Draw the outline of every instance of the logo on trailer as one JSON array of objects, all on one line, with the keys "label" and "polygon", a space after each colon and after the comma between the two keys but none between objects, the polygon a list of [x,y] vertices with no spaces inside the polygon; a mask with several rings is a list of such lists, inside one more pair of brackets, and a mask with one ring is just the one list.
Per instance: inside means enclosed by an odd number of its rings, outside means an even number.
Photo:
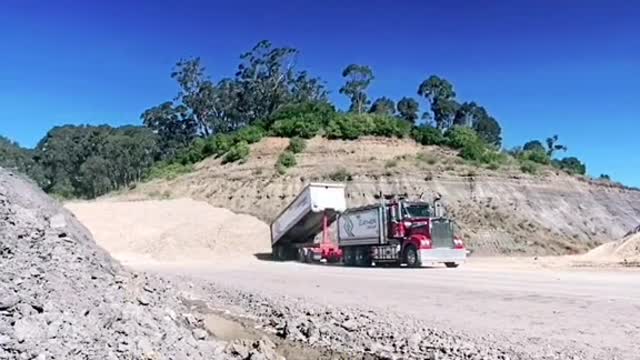
[{"label": "logo on trailer", "polygon": [[355,237],[355,233],[354,235],[353,230],[354,225],[351,219],[351,216],[346,216],[348,217],[345,217],[344,225],[344,229],[348,236],[351,237]]}]

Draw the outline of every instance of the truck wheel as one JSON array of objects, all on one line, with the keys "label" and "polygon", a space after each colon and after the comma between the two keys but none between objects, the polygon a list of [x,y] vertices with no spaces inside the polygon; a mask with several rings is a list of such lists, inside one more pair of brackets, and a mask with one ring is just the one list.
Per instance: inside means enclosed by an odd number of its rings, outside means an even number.
[{"label": "truck wheel", "polygon": [[460,265],[458,263],[452,262],[446,262],[444,263],[447,268],[456,268]]},{"label": "truck wheel", "polygon": [[279,261],[283,261],[291,259],[290,258],[290,253],[289,249],[285,246],[277,246],[274,248],[275,252],[275,260]]},{"label": "truck wheel", "polygon": [[368,252],[368,248],[364,247],[357,247],[355,253],[355,261],[357,266],[371,266],[371,259]]},{"label": "truck wheel", "polygon": [[348,247],[344,249],[343,257],[345,266],[353,266],[355,263],[355,255],[353,249],[354,248]]},{"label": "truck wheel", "polygon": [[303,263],[306,262],[307,258],[306,256],[306,252],[304,248],[300,248],[299,250],[298,248],[298,261]]},{"label": "truck wheel", "polygon": [[408,246],[405,250],[405,261],[409,267],[417,267],[421,266],[421,264],[417,251],[415,247],[411,245],[412,246]]}]

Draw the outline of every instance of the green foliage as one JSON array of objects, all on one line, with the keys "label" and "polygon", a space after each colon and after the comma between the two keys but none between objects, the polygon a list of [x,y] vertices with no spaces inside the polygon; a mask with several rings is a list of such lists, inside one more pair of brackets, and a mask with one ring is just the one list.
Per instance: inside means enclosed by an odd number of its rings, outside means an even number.
[{"label": "green foliage", "polygon": [[299,137],[309,139],[317,135],[322,127],[322,120],[315,114],[304,114],[293,117],[275,121],[271,129],[272,133],[277,136],[286,137]]},{"label": "green foliage", "polygon": [[531,174],[535,174],[537,173],[540,166],[540,165],[532,161],[528,160],[525,160],[521,162],[520,170],[525,173]]},{"label": "green foliage", "polygon": [[40,184],[45,191],[67,197],[94,197],[141,180],[160,157],[158,145],[158,136],[148,128],[129,126],[114,128],[107,126],[68,126],[53,128],[39,143],[34,152],[34,157],[42,170]]},{"label": "green foliage", "polygon": [[331,120],[338,116],[333,106],[326,103],[316,102],[306,102],[287,105],[278,110],[270,119],[271,131],[275,136],[290,137],[296,136],[308,139],[317,135],[323,127],[327,126]]},{"label": "green foliage", "polygon": [[234,144],[235,140],[233,136],[229,134],[218,134],[207,140],[210,145],[210,149],[205,147],[206,150],[204,154],[211,152],[211,154],[215,154],[216,156],[220,156],[224,154],[229,151]]},{"label": "green foliage", "polygon": [[546,151],[544,146],[540,141],[536,140],[532,140],[528,142],[523,145],[522,150],[525,151],[540,151],[544,152]]},{"label": "green foliage", "polygon": [[224,156],[223,159],[223,164],[235,162],[239,161],[241,163],[245,162],[248,158],[250,151],[249,144],[245,141],[241,141],[234,144]]},{"label": "green foliage", "polygon": [[346,114],[337,117],[329,123],[325,131],[326,136],[331,139],[343,139],[352,140],[364,136],[370,135],[374,136],[397,137],[405,137],[410,133],[411,125],[407,122],[396,118],[383,115],[371,114]]},{"label": "green foliage", "polygon": [[531,161],[540,164],[547,165],[551,163],[551,160],[548,154],[543,150],[537,148],[534,150],[525,151],[520,155],[520,159],[525,160]]},{"label": "green foliage", "polygon": [[553,164],[557,167],[565,171],[570,174],[577,175],[586,175],[586,168],[585,164],[575,157],[566,157],[558,161],[556,160]]},{"label": "green foliage", "polygon": [[287,148],[289,150],[293,153],[295,154],[303,152],[306,147],[306,140],[303,139],[299,137],[293,137],[292,139],[291,137],[289,144]]},{"label": "green foliage", "polygon": [[278,158],[276,165],[277,167],[280,166],[286,168],[294,167],[295,166],[297,162],[296,161],[295,155],[293,152],[289,151],[283,151]]},{"label": "green foliage", "polygon": [[412,137],[419,143],[423,145],[441,145],[445,144],[445,138],[440,130],[436,129],[431,126],[427,125],[414,128],[411,133]]},{"label": "green foliage", "polygon": [[605,181],[611,181],[611,177],[607,174],[601,174],[598,179],[598,180]]},{"label": "green foliage", "polygon": [[403,97],[397,104],[397,110],[399,114],[400,118],[401,118],[410,123],[415,124],[418,118],[419,106],[418,102],[414,98]]},{"label": "green foliage", "polygon": [[351,101],[351,105],[349,111],[359,114],[363,113],[370,102],[367,97],[366,90],[374,78],[372,70],[368,66],[353,64],[351,64],[344,69],[342,75],[347,80],[344,86],[340,89],[340,93],[348,96]]},{"label": "green foliage", "polygon": [[435,75],[432,75],[421,83],[418,89],[418,95],[423,96],[430,103],[430,107],[433,114],[433,119],[438,129],[448,129],[452,124],[455,114],[458,109],[459,105],[455,100],[456,94],[451,83],[446,80]]},{"label": "green foliage", "polygon": [[146,177],[146,180],[161,179],[166,179],[171,180],[176,178],[179,176],[193,171],[193,165],[189,164],[185,165],[177,163],[172,163],[160,162],[152,167]]},{"label": "green foliage", "polygon": [[469,128],[460,126],[457,126],[450,129],[445,133],[446,143],[449,146],[455,149],[462,149],[466,146],[470,145],[477,146],[481,141],[473,130]]},{"label": "green foliage", "polygon": [[386,97],[382,97],[375,100],[371,106],[369,112],[376,114],[389,116],[393,116],[395,112],[395,105],[394,101]]},{"label": "green foliage", "polygon": [[562,151],[565,152],[569,149],[564,145],[562,145],[558,143],[559,138],[558,135],[553,135],[553,136],[546,139],[547,149],[547,153],[550,158],[552,158],[554,154],[558,151]]},{"label": "green foliage", "polygon": [[351,173],[350,173],[344,168],[340,168],[328,175],[329,179],[336,182],[345,182],[352,181],[353,179]]},{"label": "green foliage", "polygon": [[0,166],[9,169],[20,172],[31,177],[34,180],[38,182],[41,170],[37,165],[33,158],[33,151],[21,147],[16,143],[4,137],[0,136]]},{"label": "green foliage", "polygon": [[264,131],[261,127],[257,126],[249,126],[237,131],[233,139],[234,143],[245,142],[248,144],[258,143],[265,135]]}]

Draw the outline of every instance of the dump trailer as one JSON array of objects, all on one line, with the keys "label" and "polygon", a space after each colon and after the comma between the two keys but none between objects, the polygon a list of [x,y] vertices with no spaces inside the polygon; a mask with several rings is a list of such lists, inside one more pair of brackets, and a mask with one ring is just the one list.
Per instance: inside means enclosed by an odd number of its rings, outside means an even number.
[{"label": "dump trailer", "polygon": [[416,267],[438,263],[443,263],[448,267],[456,267],[466,259],[466,251],[462,240],[454,235],[454,223],[442,215],[439,198],[432,203],[420,201],[411,202],[403,199],[384,199],[378,204],[349,209],[342,213],[338,221],[338,244],[343,253],[344,264],[348,266],[363,266],[391,264],[398,265],[404,263],[411,267]]},{"label": "dump trailer", "polygon": [[[338,246],[331,241],[329,234],[329,227],[346,208],[345,189],[345,184],[317,183],[311,183],[304,187],[297,197],[277,216],[271,225],[271,233],[272,255],[275,260],[288,260],[297,258],[302,261],[320,260],[337,261],[341,260],[342,254]],[[318,243],[314,241],[319,232],[323,232],[322,242]]]}]

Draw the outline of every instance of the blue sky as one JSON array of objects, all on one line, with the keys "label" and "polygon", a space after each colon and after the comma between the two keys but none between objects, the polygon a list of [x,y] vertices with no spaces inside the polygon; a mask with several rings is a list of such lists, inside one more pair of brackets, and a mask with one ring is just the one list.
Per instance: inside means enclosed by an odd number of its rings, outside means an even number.
[{"label": "blue sky", "polygon": [[640,122],[640,3],[632,1],[549,1],[378,1],[374,0],[272,1],[75,1],[3,0],[0,9],[0,134],[32,147],[53,126],[67,123],[118,124],[140,123],[139,116],[146,108],[173,98],[178,90],[169,75],[173,65],[181,57],[201,56],[213,80],[232,75],[240,54],[264,38],[278,45],[294,46],[302,52],[298,65],[323,78],[332,92],[331,97],[339,107],[347,107],[347,100],[337,92],[342,82],[340,71],[351,62],[372,66],[376,78],[370,89],[370,97],[388,96],[394,99],[415,95],[418,84],[432,73],[453,81],[460,100],[473,100],[485,106],[503,125],[505,147],[520,145],[530,139],[557,134],[573,155],[585,160],[592,175],[607,173],[626,184],[640,186],[640,157],[636,147]]}]

